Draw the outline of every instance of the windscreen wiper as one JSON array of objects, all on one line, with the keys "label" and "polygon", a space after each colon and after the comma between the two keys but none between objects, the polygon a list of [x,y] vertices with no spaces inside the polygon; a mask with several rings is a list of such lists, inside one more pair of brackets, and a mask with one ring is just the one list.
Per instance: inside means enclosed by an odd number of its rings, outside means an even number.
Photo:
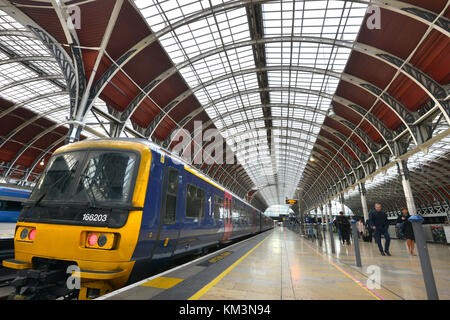
[{"label": "windscreen wiper", "polygon": [[44,199],[49,192],[51,190],[59,183],[62,181],[66,181],[68,178],[72,176],[72,175],[76,170],[76,168],[73,168],[64,175],[61,177],[50,186],[48,187],[47,191],[42,194],[39,198],[39,199],[34,202],[33,201],[34,206],[38,206],[40,202]]}]

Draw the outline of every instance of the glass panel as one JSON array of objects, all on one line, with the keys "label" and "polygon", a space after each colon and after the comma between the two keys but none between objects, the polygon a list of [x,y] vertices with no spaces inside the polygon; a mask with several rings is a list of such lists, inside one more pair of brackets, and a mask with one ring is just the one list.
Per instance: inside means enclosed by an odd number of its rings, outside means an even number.
[{"label": "glass panel", "polygon": [[76,200],[88,200],[94,203],[101,202],[126,202],[130,199],[133,174],[136,164],[136,155],[123,152],[94,152],[90,154],[86,168],[82,173],[80,182],[72,199]]},{"label": "glass panel", "polygon": [[167,191],[166,198],[166,202],[165,206],[166,206],[164,221],[165,224],[171,224],[175,223],[176,219],[177,195],[178,186],[179,174],[178,170],[169,167],[168,174]]},{"label": "glass panel", "polygon": [[59,200],[72,199],[71,195],[68,194],[70,185],[74,180],[76,171],[84,157],[83,152],[71,152],[52,158],[41,178],[30,196],[30,200]]},{"label": "glass panel", "polygon": [[192,185],[188,184],[187,188],[186,205],[186,217],[193,218],[202,218],[204,215],[204,192],[203,190]]}]

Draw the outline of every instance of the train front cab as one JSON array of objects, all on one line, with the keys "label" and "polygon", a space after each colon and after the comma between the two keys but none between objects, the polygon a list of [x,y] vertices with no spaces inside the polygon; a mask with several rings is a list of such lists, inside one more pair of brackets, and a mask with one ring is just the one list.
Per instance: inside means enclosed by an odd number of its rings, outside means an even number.
[{"label": "train front cab", "polygon": [[[83,299],[104,294],[114,289],[122,287],[127,281],[135,263],[131,258],[138,239],[146,193],[152,155],[150,149],[145,144],[122,141],[92,141],[73,144],[57,150],[38,183],[30,198],[29,204],[25,206],[17,223],[14,242],[15,248],[15,258],[2,261],[5,267],[21,270],[47,270],[57,266],[66,268],[70,265],[76,265],[80,272],[71,274],[80,278],[81,285],[78,298]],[[81,179],[80,184],[93,182],[103,184],[100,180],[95,180],[99,169],[105,169],[107,162],[117,174],[113,177],[129,174],[127,202],[115,204],[101,202],[103,196],[98,189],[92,189],[84,195],[86,201],[75,202],[76,194],[62,193],[63,199],[49,200],[56,193],[54,185],[67,184],[67,188],[75,190],[76,181]],[[107,181],[112,185],[117,182],[115,192],[120,192],[120,181]],[[104,167],[100,168],[90,167],[96,163],[105,163]],[[71,170],[59,172],[64,165]],[[129,166],[124,169],[119,164]],[[81,159],[75,159],[79,154]]]}]

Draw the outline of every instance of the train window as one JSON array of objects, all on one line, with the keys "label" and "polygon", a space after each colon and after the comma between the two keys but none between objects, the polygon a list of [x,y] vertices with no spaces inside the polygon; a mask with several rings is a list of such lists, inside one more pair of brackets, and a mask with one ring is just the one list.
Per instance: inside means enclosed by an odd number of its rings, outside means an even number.
[{"label": "train window", "polygon": [[99,152],[92,152],[87,165],[83,172],[75,194],[73,198],[76,200],[88,199],[95,202],[100,201],[109,202],[113,201],[126,202],[130,196],[133,174],[136,163],[136,157],[134,154],[122,152],[108,152],[103,151]]},{"label": "train window", "polygon": [[214,199],[214,219],[217,220],[223,219],[224,217],[223,199],[217,196],[215,196]]},{"label": "train window", "polygon": [[204,190],[200,189],[193,185],[188,184],[187,186],[186,207],[186,217],[193,218],[200,218],[204,216]]},{"label": "train window", "polygon": [[0,201],[0,211],[20,211],[22,208],[22,206],[21,202],[13,201]]},{"label": "train window", "polygon": [[77,168],[84,157],[83,152],[72,152],[64,154],[52,158],[44,173],[41,177],[30,197],[31,200],[37,200],[44,196],[46,200],[56,200],[65,199],[68,195],[69,187],[74,179]]},{"label": "train window", "polygon": [[169,167],[168,174],[167,183],[167,187],[165,209],[164,224],[174,224],[176,220],[176,216],[177,194],[178,186],[179,174],[178,170]]}]

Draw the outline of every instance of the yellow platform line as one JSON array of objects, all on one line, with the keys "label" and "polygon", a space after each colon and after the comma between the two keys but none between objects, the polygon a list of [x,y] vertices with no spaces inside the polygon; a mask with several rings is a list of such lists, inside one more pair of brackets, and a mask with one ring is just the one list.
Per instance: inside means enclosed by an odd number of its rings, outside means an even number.
[{"label": "yellow platform line", "polygon": [[184,280],[184,279],[175,278],[163,277],[159,277],[142,284],[139,286],[151,287],[163,289],[169,289],[173,287]]},{"label": "yellow platform line", "polygon": [[362,283],[341,267],[336,264],[329,258],[313,247],[308,244],[305,239],[302,239],[304,243],[305,244],[324,259],[328,261],[331,265],[340,271],[368,293],[376,299],[379,300],[384,300],[383,298],[377,295],[364,286]]},{"label": "yellow platform line", "polygon": [[230,272],[239,264],[250,254],[259,246],[269,237],[273,234],[273,232],[270,234],[265,238],[257,244],[250,250],[219,275],[187,300],[197,300],[201,297],[206,293],[223,278]]}]

